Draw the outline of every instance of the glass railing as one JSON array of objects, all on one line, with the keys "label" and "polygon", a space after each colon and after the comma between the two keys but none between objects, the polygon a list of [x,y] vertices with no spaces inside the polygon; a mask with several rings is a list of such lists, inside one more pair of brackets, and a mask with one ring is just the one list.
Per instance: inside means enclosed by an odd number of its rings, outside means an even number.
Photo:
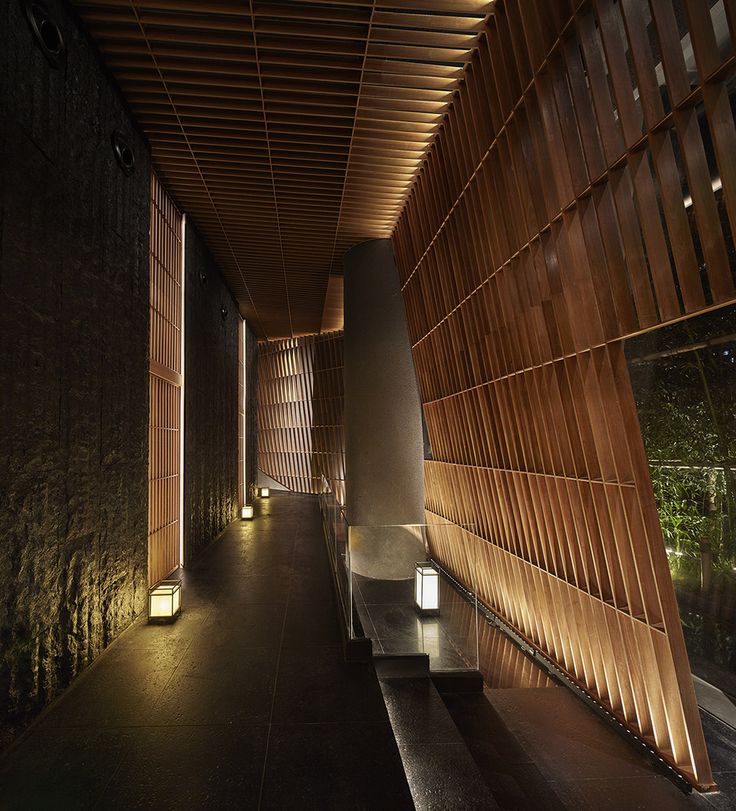
[{"label": "glass railing", "polygon": [[323,476],[320,499],[325,539],[335,579],[339,608],[349,638],[367,637],[372,640],[374,653],[394,655],[428,654],[431,671],[479,669],[479,627],[482,620],[477,609],[477,542],[470,525],[460,525],[439,519],[423,524],[350,525],[327,480]]},{"label": "glass railing", "polygon": [[[348,525],[348,554],[352,567],[352,593],[355,607],[364,635],[372,639],[374,653],[397,655],[428,654],[431,671],[479,669],[478,651],[479,617],[475,595],[477,569],[470,527],[447,522],[422,524],[392,525]],[[454,572],[468,588],[464,588],[436,561],[445,560],[447,555],[452,555]]]},{"label": "glass railing", "polygon": [[338,602],[344,624],[349,638],[357,636],[354,624],[352,585],[350,555],[348,540],[348,527],[343,508],[331,488],[328,480],[322,475],[319,499],[325,539],[335,580]]}]

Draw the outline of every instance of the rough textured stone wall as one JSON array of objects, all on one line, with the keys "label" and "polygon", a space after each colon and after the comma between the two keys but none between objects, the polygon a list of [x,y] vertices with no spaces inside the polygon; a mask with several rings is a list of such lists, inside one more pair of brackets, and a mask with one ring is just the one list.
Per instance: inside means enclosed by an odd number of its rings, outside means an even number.
[{"label": "rough textured stone wall", "polygon": [[[239,316],[237,306],[214,261],[192,223],[187,221],[185,253],[186,260],[185,303],[186,317],[185,350],[185,563],[190,561],[238,514],[238,330]],[[228,311],[223,318],[222,307]]]},{"label": "rough textured stone wall", "polygon": [[[46,0],[67,44],[66,63],[53,70],[34,42],[20,2],[0,3],[0,747],[145,608],[146,584],[148,345],[148,224],[149,162],[144,142],[136,133],[117,94],[63,3]],[[127,178],[115,162],[110,135],[117,128],[127,135],[138,162],[135,173]]]}]

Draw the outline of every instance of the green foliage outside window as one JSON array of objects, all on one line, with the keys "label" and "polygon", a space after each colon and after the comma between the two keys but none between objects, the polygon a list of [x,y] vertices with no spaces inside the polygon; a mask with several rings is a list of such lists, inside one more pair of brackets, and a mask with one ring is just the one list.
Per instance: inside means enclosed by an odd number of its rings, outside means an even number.
[{"label": "green foliage outside window", "polygon": [[709,589],[717,579],[733,580],[736,555],[736,418],[736,342],[712,337],[714,326],[724,334],[726,315],[715,315],[698,328],[688,324],[678,325],[637,344],[630,368],[633,386],[669,563],[676,585],[690,589]]}]

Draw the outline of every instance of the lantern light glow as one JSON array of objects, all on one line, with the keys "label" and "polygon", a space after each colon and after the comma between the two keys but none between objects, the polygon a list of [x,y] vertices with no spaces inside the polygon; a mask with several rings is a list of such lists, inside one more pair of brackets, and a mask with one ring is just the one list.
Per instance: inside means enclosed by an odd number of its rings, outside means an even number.
[{"label": "lantern light glow", "polygon": [[439,572],[434,567],[431,562],[421,562],[416,564],[415,577],[415,599],[416,607],[420,614],[426,615],[439,614]]},{"label": "lantern light glow", "polygon": [[181,580],[164,580],[149,590],[149,621],[174,621],[181,612]]}]

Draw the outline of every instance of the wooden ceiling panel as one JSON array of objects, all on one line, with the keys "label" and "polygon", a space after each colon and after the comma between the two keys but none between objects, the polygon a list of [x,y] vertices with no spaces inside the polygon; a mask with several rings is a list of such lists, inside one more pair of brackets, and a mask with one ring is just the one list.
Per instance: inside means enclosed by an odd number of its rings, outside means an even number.
[{"label": "wooden ceiling panel", "polygon": [[447,111],[492,4],[486,0],[270,0],[222,0],[72,0],[116,78],[149,142],[159,177],[178,204],[201,231],[258,336],[271,339],[320,332],[326,319],[332,325],[341,322],[339,298],[342,254],[358,241],[389,236],[423,159]]}]

